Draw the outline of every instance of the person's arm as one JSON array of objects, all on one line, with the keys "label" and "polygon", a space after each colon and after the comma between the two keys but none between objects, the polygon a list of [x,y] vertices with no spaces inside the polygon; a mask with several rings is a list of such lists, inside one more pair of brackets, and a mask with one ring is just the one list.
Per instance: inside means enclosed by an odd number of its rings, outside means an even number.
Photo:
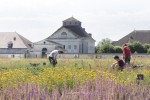
[{"label": "person's arm", "polygon": [[114,69],[114,68],[116,65],[117,63],[118,65],[117,61],[116,63],[113,63],[111,67]]},{"label": "person's arm", "polygon": [[56,58],[56,54],[54,52],[53,57],[55,60]]},{"label": "person's arm", "polygon": [[125,57],[125,52],[124,48],[122,49],[123,53],[123,60]]}]

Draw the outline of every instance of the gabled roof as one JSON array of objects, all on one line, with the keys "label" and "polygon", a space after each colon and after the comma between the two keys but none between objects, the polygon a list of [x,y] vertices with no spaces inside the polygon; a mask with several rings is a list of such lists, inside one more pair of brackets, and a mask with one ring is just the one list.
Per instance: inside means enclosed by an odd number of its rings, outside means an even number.
[{"label": "gabled roof", "polygon": [[71,17],[67,19],[62,22],[81,22],[73,17]]},{"label": "gabled roof", "polygon": [[34,43],[35,45],[38,44],[42,44],[40,43],[45,41],[56,45],[63,46],[63,45],[54,41],[52,41],[47,38],[45,39],[44,39],[40,41]]},{"label": "gabled roof", "polygon": [[150,44],[150,30],[135,30],[133,31],[124,37],[117,41],[115,41],[114,40],[113,45],[120,45],[120,46],[126,43],[134,41],[138,41],[142,43],[146,43]]},{"label": "gabled roof", "polygon": [[31,49],[31,45],[29,45],[33,43],[27,39],[19,34],[15,32],[0,32],[0,48],[8,48],[8,43],[11,42],[13,43],[13,48],[26,48]]},{"label": "gabled roof", "polygon": [[89,35],[85,30],[85,29],[79,26],[63,26],[61,27],[50,36],[47,38],[51,38],[51,36],[52,36],[56,33],[63,28],[65,28],[73,32],[73,35],[77,37],[78,38],[87,38],[91,39],[95,41],[90,35],[89,37]]},{"label": "gabled roof", "polygon": [[78,36],[83,37],[88,37],[88,35],[86,31],[81,27],[77,26],[63,26],[66,28],[77,34]]}]

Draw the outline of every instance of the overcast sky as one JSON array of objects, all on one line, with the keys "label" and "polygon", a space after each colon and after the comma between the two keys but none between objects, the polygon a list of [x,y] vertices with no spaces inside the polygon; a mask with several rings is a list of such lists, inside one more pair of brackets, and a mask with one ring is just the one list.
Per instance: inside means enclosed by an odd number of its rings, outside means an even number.
[{"label": "overcast sky", "polygon": [[97,42],[104,38],[108,38],[112,40],[117,40],[121,38],[129,33],[134,30],[149,30],[150,28],[150,0],[0,0],[0,32],[17,32],[33,42],[36,42],[41,40],[49,36],[53,33],[60,27],[62,26],[62,21],[72,16],[81,21],[82,22],[82,26],[88,33],[92,33],[93,38],[97,41]]}]

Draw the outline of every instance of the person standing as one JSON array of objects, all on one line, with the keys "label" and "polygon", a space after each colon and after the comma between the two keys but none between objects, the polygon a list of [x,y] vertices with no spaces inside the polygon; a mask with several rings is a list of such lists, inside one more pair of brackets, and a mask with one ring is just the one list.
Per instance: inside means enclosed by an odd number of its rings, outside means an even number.
[{"label": "person standing", "polygon": [[48,57],[51,65],[52,64],[54,68],[57,63],[57,55],[61,53],[63,53],[63,51],[55,50],[54,50],[51,52],[50,53]]},{"label": "person standing", "polygon": [[123,49],[123,59],[124,59],[126,64],[130,64],[131,56],[131,51],[127,44],[124,44],[123,47],[122,51]]}]

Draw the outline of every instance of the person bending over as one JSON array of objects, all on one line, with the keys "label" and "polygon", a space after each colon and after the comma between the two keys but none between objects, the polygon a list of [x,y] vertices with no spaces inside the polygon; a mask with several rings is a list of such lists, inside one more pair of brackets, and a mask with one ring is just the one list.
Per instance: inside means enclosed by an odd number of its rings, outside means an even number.
[{"label": "person bending over", "polygon": [[49,57],[48,56],[50,63],[51,64],[53,65],[54,68],[57,63],[57,55],[63,53],[63,51],[57,50],[52,50],[54,51],[50,52]]},{"label": "person bending over", "polygon": [[117,62],[112,65],[113,70],[115,66],[116,67],[117,67],[119,71],[120,69],[122,72],[123,68],[124,70],[125,64],[123,60],[118,57],[120,56],[114,56],[114,58]]}]

